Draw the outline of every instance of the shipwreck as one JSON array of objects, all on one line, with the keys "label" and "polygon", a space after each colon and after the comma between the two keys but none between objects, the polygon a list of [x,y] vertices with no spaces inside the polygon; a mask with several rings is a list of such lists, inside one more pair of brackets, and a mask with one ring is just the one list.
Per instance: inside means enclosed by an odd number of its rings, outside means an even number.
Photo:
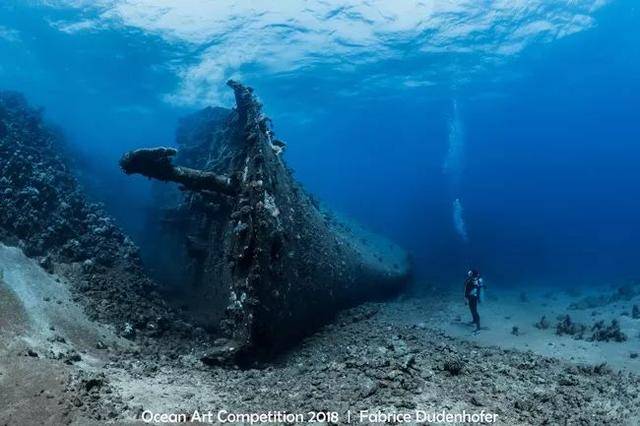
[{"label": "shipwreck", "polygon": [[252,89],[234,81],[228,81],[235,94],[235,109],[207,108],[182,121],[178,134],[178,149],[162,147],[140,149],[123,154],[120,165],[125,174],[139,174],[154,179],[178,184],[159,188],[159,232],[165,237],[163,251],[175,254],[174,259],[181,270],[184,290],[194,302],[192,307],[198,320],[205,326],[216,329],[228,338],[218,351],[212,351],[211,359],[237,357],[258,352],[275,352],[329,320],[339,309],[367,300],[385,297],[398,291],[408,280],[411,269],[407,253],[393,243],[369,232],[327,210],[301,187],[282,157],[287,144],[276,138],[270,121]]}]

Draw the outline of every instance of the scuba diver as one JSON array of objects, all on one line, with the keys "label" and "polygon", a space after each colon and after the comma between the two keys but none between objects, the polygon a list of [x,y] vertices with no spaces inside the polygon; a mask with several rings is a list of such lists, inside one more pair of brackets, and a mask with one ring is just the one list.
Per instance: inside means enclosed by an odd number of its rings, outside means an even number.
[{"label": "scuba diver", "polygon": [[480,329],[480,317],[478,313],[478,303],[480,302],[481,292],[483,288],[483,282],[479,272],[476,270],[470,270],[465,281],[465,298],[468,303],[471,314],[473,319],[472,323],[476,326],[474,332],[478,332]]}]

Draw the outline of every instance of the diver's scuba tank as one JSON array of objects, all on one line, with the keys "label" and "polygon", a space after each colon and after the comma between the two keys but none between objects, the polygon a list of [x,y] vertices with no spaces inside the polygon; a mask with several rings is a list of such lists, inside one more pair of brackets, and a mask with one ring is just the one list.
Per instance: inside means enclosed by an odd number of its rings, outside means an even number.
[{"label": "diver's scuba tank", "polygon": [[477,292],[478,302],[481,303],[484,301],[484,283],[482,278],[478,278],[477,281]]}]

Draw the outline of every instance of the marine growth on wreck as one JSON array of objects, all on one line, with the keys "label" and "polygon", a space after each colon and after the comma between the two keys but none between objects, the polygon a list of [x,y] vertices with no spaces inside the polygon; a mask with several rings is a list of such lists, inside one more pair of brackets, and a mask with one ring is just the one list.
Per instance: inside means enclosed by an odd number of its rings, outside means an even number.
[{"label": "marine growth on wreck", "polygon": [[230,80],[227,85],[235,92],[236,109],[216,112],[216,119],[210,119],[211,110],[205,109],[184,123],[180,133],[198,136],[179,139],[179,149],[161,147],[140,149],[123,154],[120,165],[125,174],[140,174],[154,179],[177,183],[185,195],[164,214],[172,216],[167,226],[179,226],[183,233],[181,242],[187,253],[185,258],[193,271],[190,285],[202,304],[201,320],[220,323],[220,327],[231,339],[226,347],[229,351],[276,350],[294,338],[304,335],[332,317],[338,309],[397,292],[409,279],[410,265],[406,253],[389,243],[391,251],[379,251],[364,245],[345,223],[314,201],[294,179],[281,154],[286,145],[275,137],[271,125],[252,89]]}]

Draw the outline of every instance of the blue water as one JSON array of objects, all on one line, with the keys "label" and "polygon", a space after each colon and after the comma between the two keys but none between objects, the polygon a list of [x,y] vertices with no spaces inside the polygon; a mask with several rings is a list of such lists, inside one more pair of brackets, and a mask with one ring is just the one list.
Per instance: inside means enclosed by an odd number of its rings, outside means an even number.
[{"label": "blue water", "polygon": [[230,106],[232,99],[223,82],[233,76],[254,87],[273,120],[278,136],[289,143],[286,158],[306,187],[328,203],[411,250],[419,281],[446,281],[460,277],[470,265],[479,269],[493,282],[508,285],[549,283],[553,285],[608,284],[639,277],[640,193],[640,7],[635,0],[514,1],[375,1],[273,2],[178,0],[156,1],[4,0],[0,6],[0,87],[24,92],[31,103],[45,107],[47,119],[61,127],[79,156],[84,184],[134,237],[139,233],[149,199],[149,182],[121,176],[116,162],[123,151],[136,147],[172,144],[178,117],[209,104]]}]

